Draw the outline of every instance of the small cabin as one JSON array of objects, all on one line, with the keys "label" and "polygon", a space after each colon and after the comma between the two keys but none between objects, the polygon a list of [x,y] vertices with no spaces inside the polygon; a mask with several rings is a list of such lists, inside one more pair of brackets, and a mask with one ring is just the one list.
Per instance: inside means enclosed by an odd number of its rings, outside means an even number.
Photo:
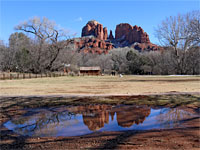
[{"label": "small cabin", "polygon": [[101,68],[99,67],[80,67],[80,75],[97,75],[97,76],[101,74]]}]

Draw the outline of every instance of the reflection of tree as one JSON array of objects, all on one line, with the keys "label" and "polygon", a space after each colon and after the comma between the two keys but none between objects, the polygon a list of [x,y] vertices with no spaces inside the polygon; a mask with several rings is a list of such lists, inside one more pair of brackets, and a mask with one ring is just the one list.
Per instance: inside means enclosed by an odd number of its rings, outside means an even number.
[{"label": "reflection of tree", "polygon": [[36,135],[37,133],[41,135],[42,134],[46,134],[44,135],[51,134],[53,133],[51,132],[55,132],[55,128],[60,124],[58,123],[65,121],[70,120],[75,117],[75,114],[71,112],[65,111],[61,112],[47,111],[41,110],[41,111],[33,115],[23,116],[17,119],[11,121],[16,125],[18,125],[18,127],[14,129],[16,133],[21,133],[25,135]]},{"label": "reflection of tree", "polygon": [[182,110],[184,109],[175,108],[169,109],[170,108],[166,108],[161,110],[159,115],[155,117],[157,118],[157,120],[161,126],[166,127],[164,128],[168,128],[175,127],[180,125],[180,121],[184,119],[184,118],[188,118],[189,115],[190,117],[190,113],[186,111]]},{"label": "reflection of tree", "polygon": [[108,105],[102,105],[102,107],[92,106],[88,107],[86,111],[90,112],[83,115],[83,120],[85,124],[86,125],[87,125],[90,130],[97,130],[103,127],[104,127],[104,123],[108,123],[109,121],[109,113],[111,116],[112,121],[114,119],[114,115],[116,112],[117,116],[117,120],[118,124],[119,125],[123,127],[129,127],[133,125],[134,124],[138,124],[143,123],[143,122],[145,119],[150,113],[150,108],[148,107],[143,107],[129,106],[127,105],[119,107],[108,107]]},{"label": "reflection of tree", "polygon": [[15,132],[26,135],[30,135],[34,136],[41,135],[45,136],[50,135],[55,135],[59,127],[63,126],[64,127],[70,126],[76,119],[76,115],[81,113],[83,118],[83,122],[90,130],[94,131],[98,130],[103,127],[105,123],[109,124],[109,116],[110,114],[112,121],[114,118],[115,113],[117,117],[118,126],[119,125],[123,127],[129,127],[133,125],[133,124],[137,124],[142,123],[145,119],[150,113],[150,108],[148,107],[142,107],[130,106],[126,105],[118,107],[113,107],[110,105],[88,105],[86,106],[79,106],[65,107],[46,109],[41,109],[30,111],[28,113],[21,117],[12,121],[13,125],[14,124],[18,126],[14,129]]}]

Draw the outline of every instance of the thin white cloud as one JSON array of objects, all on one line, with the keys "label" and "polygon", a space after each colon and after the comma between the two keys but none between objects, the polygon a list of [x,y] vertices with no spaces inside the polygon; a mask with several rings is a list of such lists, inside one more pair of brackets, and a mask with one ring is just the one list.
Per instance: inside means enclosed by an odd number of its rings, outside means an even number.
[{"label": "thin white cloud", "polygon": [[82,17],[78,17],[80,18],[75,19],[75,21],[80,22],[84,21],[83,20]]}]

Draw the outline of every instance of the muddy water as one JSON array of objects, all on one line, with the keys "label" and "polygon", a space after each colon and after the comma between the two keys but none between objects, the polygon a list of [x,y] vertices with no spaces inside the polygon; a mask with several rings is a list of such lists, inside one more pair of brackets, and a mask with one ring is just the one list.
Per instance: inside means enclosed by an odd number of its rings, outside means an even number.
[{"label": "muddy water", "polygon": [[89,134],[94,132],[113,131],[136,130],[164,129],[180,127],[184,127],[182,123],[183,120],[191,118],[195,116],[195,115],[183,109],[179,108],[153,108],[145,106],[127,105],[111,106],[113,105],[89,105],[85,106],[67,106],[47,108],[27,109],[25,114],[20,117],[14,118],[5,123],[4,126],[13,131],[17,133],[22,135],[26,135],[36,137],[46,137],[69,136],[75,136]]}]

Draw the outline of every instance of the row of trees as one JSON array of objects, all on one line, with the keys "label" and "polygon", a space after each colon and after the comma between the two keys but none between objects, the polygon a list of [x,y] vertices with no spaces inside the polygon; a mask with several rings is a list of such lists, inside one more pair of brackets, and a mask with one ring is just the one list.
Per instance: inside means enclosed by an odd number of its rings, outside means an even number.
[{"label": "row of trees", "polygon": [[71,64],[70,69],[77,73],[79,66],[100,66],[106,74],[114,70],[120,73],[133,74],[200,74],[199,60],[200,52],[200,11],[194,11],[186,14],[167,18],[155,29],[156,35],[165,49],[164,51],[139,52],[128,47],[124,48],[113,49],[109,53],[105,55],[78,53],[73,44],[73,39],[70,39],[67,31],[57,26],[54,22],[50,21],[46,18],[41,19],[36,17],[26,22],[24,22],[15,27],[15,29],[23,32],[17,32],[10,35],[8,47],[0,41],[0,70],[5,71],[9,70],[19,72],[26,72],[37,73],[63,70],[64,64]]},{"label": "row of trees", "polygon": [[[125,47],[127,48],[119,48],[111,50],[108,54],[104,55],[84,54],[79,54],[78,59],[76,59],[77,63],[76,61],[77,66],[99,66],[103,69],[105,73],[109,73],[113,70],[117,71],[118,73],[131,74],[159,74],[163,75],[178,74],[180,71],[178,67],[177,60],[176,56],[173,49],[167,49],[161,52],[160,51],[142,52],[138,52],[138,51],[131,48]],[[182,74],[189,74],[191,75],[200,74],[200,51],[199,47],[195,47],[190,49],[186,52],[181,51],[183,50],[178,50],[179,54],[179,57],[184,57],[184,59],[181,59],[181,64]]]}]

